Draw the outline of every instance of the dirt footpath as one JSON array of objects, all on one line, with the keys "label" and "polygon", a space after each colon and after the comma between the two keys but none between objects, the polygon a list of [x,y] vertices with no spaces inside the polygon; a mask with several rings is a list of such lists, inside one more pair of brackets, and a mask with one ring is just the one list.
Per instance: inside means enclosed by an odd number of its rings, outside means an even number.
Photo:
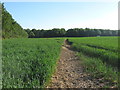
[{"label": "dirt footpath", "polygon": [[[70,45],[64,45],[66,46],[62,46],[60,57],[60,59],[57,64],[57,69],[54,75],[52,76],[51,81],[49,86],[46,87],[49,88],[100,88],[104,87],[109,84],[109,82],[105,82],[101,79],[103,78],[98,78],[96,79],[91,76],[85,72],[84,73],[84,68],[82,66],[82,61],[76,56],[76,52],[73,51],[69,49],[70,47]],[[112,85],[111,88],[114,88]]]},{"label": "dirt footpath", "polygon": [[[64,46],[63,45],[60,57],[60,60],[58,62],[57,70],[53,76],[52,77],[50,84],[47,88],[94,88],[97,86],[92,80],[91,82],[92,77],[91,79],[90,75],[86,74],[83,70],[81,63],[81,62],[75,54],[75,52],[69,49]],[[67,45],[68,47],[70,46],[68,45]]]}]

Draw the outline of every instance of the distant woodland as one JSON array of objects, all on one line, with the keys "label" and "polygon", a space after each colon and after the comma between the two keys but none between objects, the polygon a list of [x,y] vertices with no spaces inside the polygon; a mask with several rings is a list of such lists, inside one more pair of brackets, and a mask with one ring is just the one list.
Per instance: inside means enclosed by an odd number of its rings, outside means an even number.
[{"label": "distant woodland", "polygon": [[94,29],[84,28],[86,29],[80,28],[68,29],[67,32],[64,28],[58,29],[60,28],[55,28],[51,30],[42,30],[44,29],[40,30],[32,29],[33,30],[27,29],[23,29],[28,33],[28,37],[30,38],[34,38],[49,37],[87,37],[102,36],[118,36],[118,31],[120,30],[108,30],[98,29]]},{"label": "distant woodland", "polygon": [[24,29],[13,19],[11,14],[6,10],[3,3],[1,4],[2,8],[2,38],[28,38],[26,37],[31,38],[37,38],[52,37],[87,37],[102,36],[116,36],[120,35],[118,34],[120,30],[108,30],[100,29],[96,29],[84,28],[86,29],[80,28],[75,28],[66,30],[63,28],[54,28],[50,30],[38,29],[39,30],[35,29]]}]

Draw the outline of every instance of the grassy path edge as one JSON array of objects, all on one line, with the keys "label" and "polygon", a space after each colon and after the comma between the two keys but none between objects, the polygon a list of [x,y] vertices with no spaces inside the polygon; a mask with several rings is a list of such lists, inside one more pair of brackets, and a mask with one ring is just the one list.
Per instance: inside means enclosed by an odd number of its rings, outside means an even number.
[{"label": "grassy path edge", "polygon": [[117,82],[119,82],[118,79],[118,74],[120,73],[118,73],[111,67],[106,66],[105,63],[103,63],[100,59],[91,57],[89,57],[85,55],[81,52],[77,52],[77,55],[80,59],[81,60],[83,61],[83,66],[85,70],[85,72],[89,73],[95,78],[102,78],[103,79],[102,82],[108,82],[105,87],[106,88],[116,88],[118,86],[119,88],[120,84],[120,83]]},{"label": "grassy path edge", "polygon": [[60,55],[57,59],[56,64],[55,64],[50,76],[46,81],[43,86],[42,88],[44,88],[48,86],[50,84],[52,76],[55,74],[57,68],[57,64],[60,58]]}]

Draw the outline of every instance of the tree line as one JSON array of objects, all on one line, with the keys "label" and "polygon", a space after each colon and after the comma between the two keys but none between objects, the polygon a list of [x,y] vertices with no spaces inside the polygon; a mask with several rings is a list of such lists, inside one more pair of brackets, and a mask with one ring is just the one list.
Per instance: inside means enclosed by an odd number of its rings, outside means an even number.
[{"label": "tree line", "polygon": [[30,30],[31,29],[23,29],[28,33],[28,37],[31,38],[36,38],[51,37],[86,37],[101,36],[118,36],[118,34],[119,30],[110,30],[96,29],[84,28],[86,29],[80,28],[75,28],[66,30],[63,28],[54,28],[50,30],[46,30],[42,29],[41,30],[37,29],[39,30],[34,29]]},{"label": "tree line", "polygon": [[20,25],[13,19],[11,14],[6,10],[3,3],[0,3],[0,4],[2,7],[2,38],[13,38],[24,37],[28,37],[28,35]]}]

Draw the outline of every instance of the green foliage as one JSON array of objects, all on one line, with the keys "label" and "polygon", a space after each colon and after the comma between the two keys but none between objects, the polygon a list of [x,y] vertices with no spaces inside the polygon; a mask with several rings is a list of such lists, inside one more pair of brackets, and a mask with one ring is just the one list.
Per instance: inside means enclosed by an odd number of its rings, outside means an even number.
[{"label": "green foliage", "polygon": [[120,68],[118,68],[119,66],[120,60],[118,56],[119,52],[118,47],[118,37],[93,37],[89,38],[85,37],[86,38],[69,38],[70,41],[73,42],[72,47],[73,49],[78,51],[78,56],[80,56],[80,60],[83,60],[83,64],[85,68],[86,71],[90,73],[95,77],[100,78],[104,78],[102,79],[107,80],[113,84],[113,83],[118,86],[120,86],[120,80],[117,78],[119,78],[118,74],[120,73]]},{"label": "green foliage", "polygon": [[105,82],[103,80],[108,80],[106,81],[112,82],[116,84],[117,84],[118,80],[118,73],[116,70],[115,72],[113,68],[109,66],[110,67],[107,66],[106,68],[106,64],[103,63],[101,59],[97,58],[88,57],[86,56],[82,53],[78,53],[78,55],[83,62],[83,66],[86,72],[89,72],[93,77],[98,78],[102,78],[104,79],[101,81]]},{"label": "green foliage", "polygon": [[64,36],[66,32],[64,28],[58,29],[60,28],[55,28],[51,30],[42,30],[44,29],[40,30],[32,29],[33,30],[28,29],[24,29],[28,34],[31,39],[31,36],[30,33],[31,34],[30,32],[33,32],[34,33],[34,37],[33,35],[32,37],[38,38],[45,37],[63,37]]},{"label": "green foliage", "polygon": [[[76,49],[82,52],[86,55],[92,57],[100,58],[103,62],[107,62],[106,63],[115,67],[118,67],[118,54],[110,51],[108,51],[101,49],[94,48],[86,46],[81,46],[77,48]],[[73,47],[76,47],[76,45],[73,45]]]},{"label": "green foliage", "polygon": [[118,30],[108,30],[96,29],[92,29],[86,28],[84,29],[80,28],[68,29],[66,32],[64,28],[58,29],[60,28],[54,28],[52,30],[48,30],[40,29],[42,30],[37,29],[39,30],[34,29],[30,30],[31,29],[24,29],[28,34],[30,37],[30,33],[28,32],[32,31],[33,32],[35,36],[33,36],[34,38],[49,37],[86,37],[101,36],[118,36]]},{"label": "green foliage", "polygon": [[4,4],[2,4],[2,37],[5,38],[13,38],[24,37],[22,38],[27,37],[28,37],[28,35],[18,23],[14,20],[9,12],[4,8]]},{"label": "green foliage", "polygon": [[[78,39],[80,38],[77,39],[76,37],[76,40],[73,41],[76,43],[82,45],[91,47],[96,48],[103,49],[115,52],[116,52],[120,51],[118,49],[118,37],[88,37],[90,38],[85,37],[83,38]],[[76,41],[79,40],[79,42]]]},{"label": "green foliage", "polygon": [[[90,37],[92,38],[85,38],[71,39],[71,40],[73,43],[73,48],[83,53],[88,56],[93,57],[99,58],[104,62],[105,62],[110,65],[116,67],[118,67],[118,61],[119,63],[118,59],[119,61],[118,52],[118,38],[116,37],[92,37],[94,38]],[[112,42],[114,43],[111,43]]]},{"label": "green foliage", "polygon": [[49,80],[51,76],[54,71],[54,69],[56,65],[56,63],[59,57],[61,46],[63,42],[63,39],[47,39],[43,38],[45,39],[9,39],[3,40],[3,54],[2,58],[3,72],[3,88],[37,88],[44,87],[45,85]]},{"label": "green foliage", "polygon": [[64,36],[73,37],[87,37],[100,36],[118,36],[118,30],[111,30],[97,29],[91,29],[87,28],[83,29],[84,28],[76,28],[72,29],[68,29],[66,32],[66,35]]}]

